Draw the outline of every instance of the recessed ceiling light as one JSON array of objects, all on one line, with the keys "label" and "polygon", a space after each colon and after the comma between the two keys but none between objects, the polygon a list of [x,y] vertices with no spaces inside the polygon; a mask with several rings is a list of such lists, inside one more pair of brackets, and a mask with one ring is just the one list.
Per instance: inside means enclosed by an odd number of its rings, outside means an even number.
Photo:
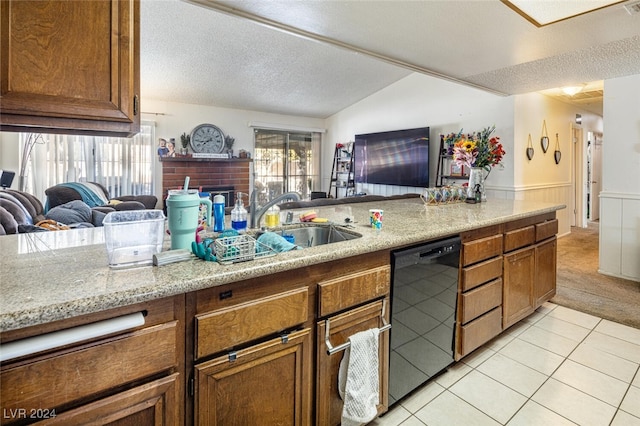
[{"label": "recessed ceiling light", "polygon": [[505,4],[535,25],[539,27],[547,25],[616,4],[625,2],[618,0],[605,0],[573,1],[561,0],[563,1],[533,0],[500,0]]},{"label": "recessed ceiling light", "polygon": [[569,96],[573,96],[580,92],[583,89],[584,85],[579,85],[581,86],[570,86],[562,87],[561,89],[563,93]]}]

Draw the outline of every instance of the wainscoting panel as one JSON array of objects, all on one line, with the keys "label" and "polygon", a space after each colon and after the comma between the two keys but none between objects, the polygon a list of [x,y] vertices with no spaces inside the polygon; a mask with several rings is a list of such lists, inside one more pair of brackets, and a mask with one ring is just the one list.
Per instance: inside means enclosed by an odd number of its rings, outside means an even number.
[{"label": "wainscoting panel", "polygon": [[640,194],[624,194],[601,192],[600,197],[600,231],[599,250],[600,254],[599,271],[604,274],[632,280],[640,281],[640,229]]}]

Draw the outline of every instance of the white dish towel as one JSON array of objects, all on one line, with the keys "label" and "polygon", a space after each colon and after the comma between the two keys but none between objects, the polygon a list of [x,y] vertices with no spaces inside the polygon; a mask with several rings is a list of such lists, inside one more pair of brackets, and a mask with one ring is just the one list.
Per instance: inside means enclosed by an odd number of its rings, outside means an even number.
[{"label": "white dish towel", "polygon": [[377,406],[379,402],[379,353],[378,349],[379,337],[379,329],[375,328],[357,333],[349,337],[350,345],[346,350],[340,364],[338,379],[338,387],[340,395],[344,402],[341,421],[342,426],[360,426],[373,420],[377,415]]}]

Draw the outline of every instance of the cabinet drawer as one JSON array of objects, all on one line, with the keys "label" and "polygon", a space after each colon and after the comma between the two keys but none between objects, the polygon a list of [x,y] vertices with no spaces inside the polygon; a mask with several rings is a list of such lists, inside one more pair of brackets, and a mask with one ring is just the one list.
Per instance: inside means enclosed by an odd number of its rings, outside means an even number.
[{"label": "cabinet drawer", "polygon": [[460,336],[461,351],[462,356],[467,355],[497,335],[501,332],[501,309],[498,307],[475,320],[459,328]]},{"label": "cabinet drawer", "polygon": [[308,288],[304,287],[224,309],[196,316],[196,359],[218,352],[229,349],[235,346],[276,333],[283,330],[292,328],[305,322],[308,316]]},{"label": "cabinet drawer", "polygon": [[178,363],[178,322],[174,321],[106,339],[102,342],[95,342],[77,348],[62,350],[44,358],[37,358],[32,362],[19,362],[16,367],[3,368],[0,378],[0,392],[2,396],[2,411],[7,412],[11,409],[41,409],[52,409],[133,381],[145,378],[153,374],[175,368]]},{"label": "cabinet drawer", "polygon": [[461,287],[462,291],[468,291],[482,284],[499,277],[502,275],[502,265],[503,259],[502,256],[483,262],[473,266],[467,267],[462,269],[462,276]]},{"label": "cabinet drawer", "polygon": [[502,279],[497,279],[486,284],[464,293],[461,296],[461,313],[460,320],[463,325],[489,311],[494,308],[502,305]]},{"label": "cabinet drawer", "polygon": [[319,290],[319,317],[323,317],[377,298],[387,295],[390,291],[390,266],[386,265],[364,272],[359,272],[351,274],[335,279],[320,282],[318,286]]},{"label": "cabinet drawer", "polygon": [[535,226],[526,226],[528,227],[521,228],[511,231],[505,232],[504,237],[504,251],[507,252],[529,245],[533,244],[535,242],[536,230]]},{"label": "cabinet drawer", "polygon": [[463,243],[462,248],[462,263],[464,267],[496,256],[502,254],[502,247],[503,239],[502,234],[499,234],[472,241]]},{"label": "cabinet drawer", "polygon": [[535,230],[536,236],[536,242],[538,242],[553,236],[557,234],[558,230],[558,219],[554,219],[541,223],[535,225],[536,231]]}]

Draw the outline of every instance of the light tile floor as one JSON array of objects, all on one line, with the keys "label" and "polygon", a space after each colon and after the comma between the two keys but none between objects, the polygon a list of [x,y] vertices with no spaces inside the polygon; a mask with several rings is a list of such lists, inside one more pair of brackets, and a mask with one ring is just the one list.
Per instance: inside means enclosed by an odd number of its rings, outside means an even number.
[{"label": "light tile floor", "polygon": [[546,302],[535,313],[506,331],[397,404],[388,413],[369,424],[374,426],[501,425],[549,425],[640,426],[640,330]]}]

